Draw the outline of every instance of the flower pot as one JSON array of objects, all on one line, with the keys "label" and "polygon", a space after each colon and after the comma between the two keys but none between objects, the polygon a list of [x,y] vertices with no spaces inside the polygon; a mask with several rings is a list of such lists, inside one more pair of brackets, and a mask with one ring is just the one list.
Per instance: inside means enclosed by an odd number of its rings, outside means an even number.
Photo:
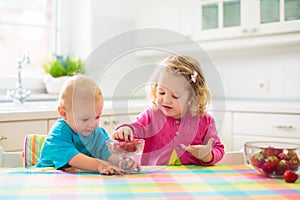
[{"label": "flower pot", "polygon": [[44,76],[43,81],[44,84],[46,89],[47,93],[52,94],[59,94],[61,90],[62,86],[64,83],[68,78],[68,76],[56,77],[52,77],[52,76],[48,74]]}]

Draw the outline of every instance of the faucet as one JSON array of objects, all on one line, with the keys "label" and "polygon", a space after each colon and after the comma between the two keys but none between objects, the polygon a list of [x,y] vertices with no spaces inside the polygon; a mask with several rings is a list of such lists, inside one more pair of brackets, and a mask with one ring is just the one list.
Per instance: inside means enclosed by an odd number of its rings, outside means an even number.
[{"label": "faucet", "polygon": [[30,63],[29,55],[28,52],[24,52],[23,55],[18,57],[17,60],[17,76],[16,89],[12,90],[7,90],[7,94],[6,97],[12,100],[16,104],[23,104],[26,100],[31,94],[31,91],[22,87],[22,81],[21,77],[22,65],[23,62]]}]

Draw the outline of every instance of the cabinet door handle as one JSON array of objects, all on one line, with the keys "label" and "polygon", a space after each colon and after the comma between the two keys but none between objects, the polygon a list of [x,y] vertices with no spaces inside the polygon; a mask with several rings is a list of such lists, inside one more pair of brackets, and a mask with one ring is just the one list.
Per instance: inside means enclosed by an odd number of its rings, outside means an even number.
[{"label": "cabinet door handle", "polygon": [[280,124],[278,125],[274,125],[275,128],[282,129],[293,129],[294,127],[292,125],[288,124]]},{"label": "cabinet door handle", "polygon": [[110,125],[110,121],[106,120],[102,123],[107,126]]},{"label": "cabinet door handle", "polygon": [[5,140],[8,138],[4,136],[0,136],[0,141]]}]

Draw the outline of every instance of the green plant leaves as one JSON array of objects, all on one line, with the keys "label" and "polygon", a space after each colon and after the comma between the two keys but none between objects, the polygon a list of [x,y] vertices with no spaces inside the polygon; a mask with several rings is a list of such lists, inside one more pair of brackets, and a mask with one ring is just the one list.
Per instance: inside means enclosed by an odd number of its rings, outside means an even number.
[{"label": "green plant leaves", "polygon": [[68,76],[72,76],[75,74],[80,73],[84,73],[83,63],[79,57],[62,56],[56,55],[52,55],[42,66],[45,72],[49,74],[53,77]]}]

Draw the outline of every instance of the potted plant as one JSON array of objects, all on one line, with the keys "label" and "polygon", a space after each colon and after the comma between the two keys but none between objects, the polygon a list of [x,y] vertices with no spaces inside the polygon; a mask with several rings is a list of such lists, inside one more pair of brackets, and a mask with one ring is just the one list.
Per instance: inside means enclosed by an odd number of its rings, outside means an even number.
[{"label": "potted plant", "polygon": [[60,91],[61,87],[68,77],[80,73],[84,73],[83,63],[79,57],[75,56],[62,56],[54,54],[50,56],[48,60],[44,62],[42,66],[46,74],[46,75],[43,80],[44,83],[46,88],[47,93],[54,94],[58,94]]}]

